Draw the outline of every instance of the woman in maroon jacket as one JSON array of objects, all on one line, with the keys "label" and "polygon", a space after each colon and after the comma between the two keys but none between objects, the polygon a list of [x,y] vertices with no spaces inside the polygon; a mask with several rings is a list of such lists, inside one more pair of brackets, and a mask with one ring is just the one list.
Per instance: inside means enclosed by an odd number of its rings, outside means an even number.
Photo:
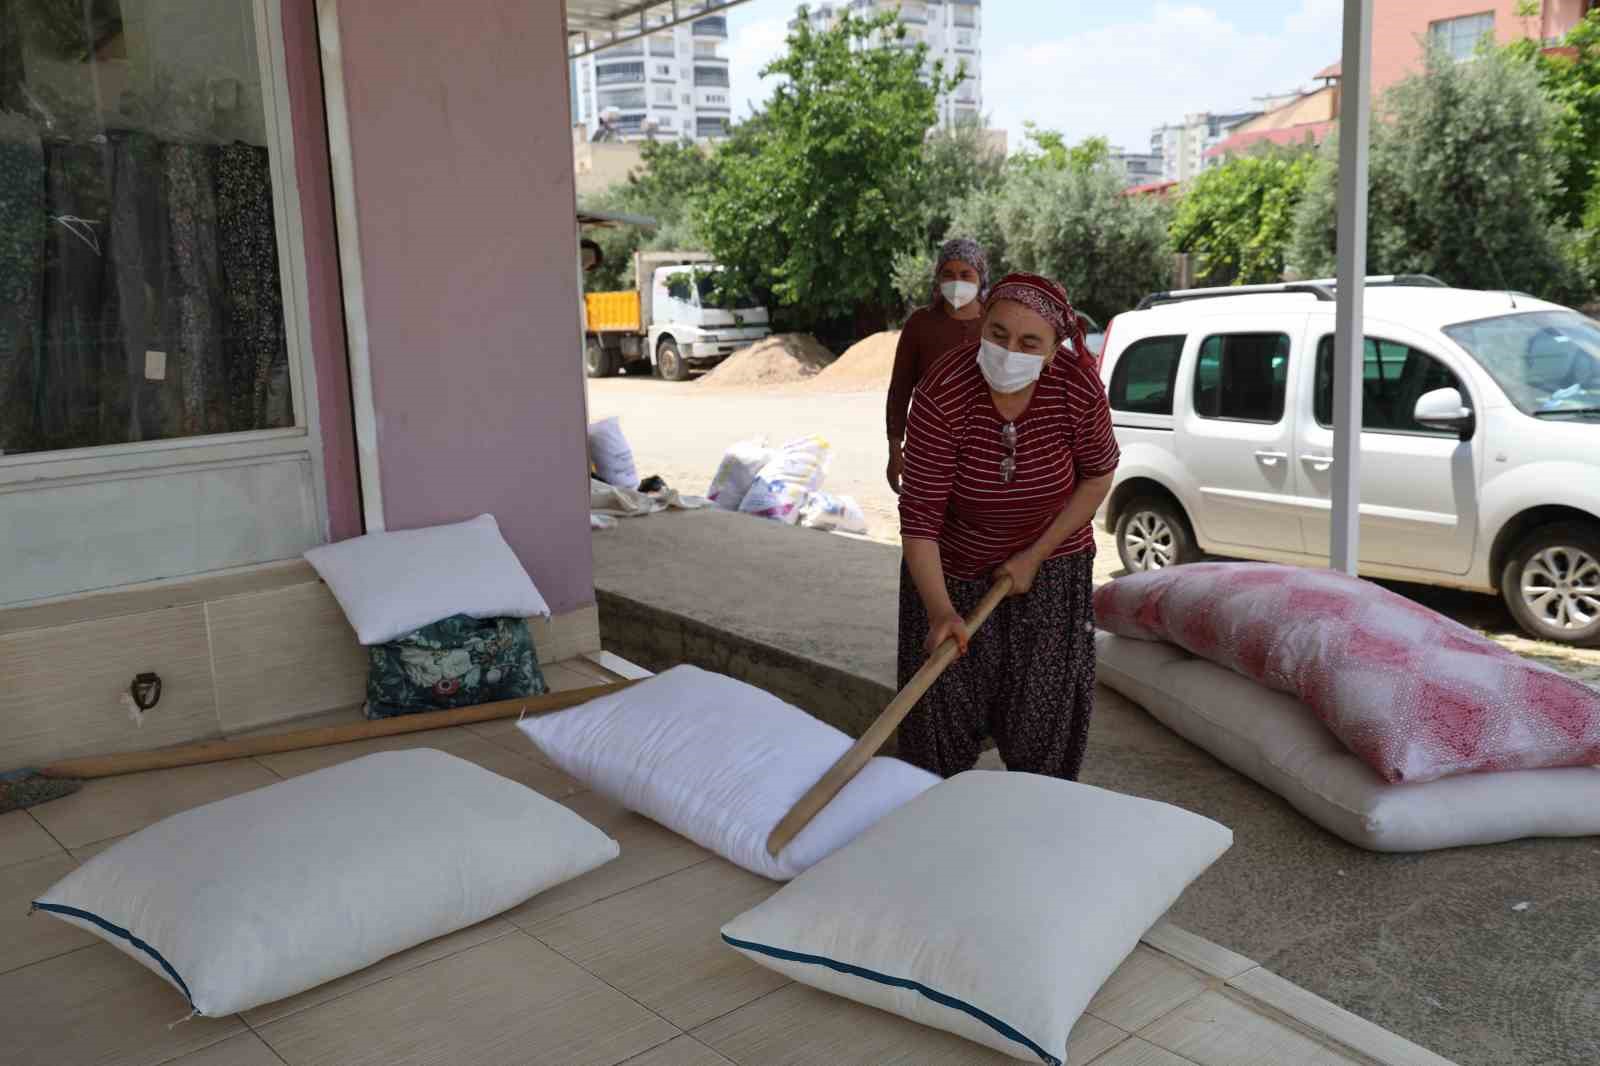
[{"label": "woman in maroon jacket", "polygon": [[902,443],[905,436],[908,410],[915,387],[943,354],[958,346],[977,339],[988,282],[988,267],[982,248],[971,239],[953,239],[942,245],[937,258],[929,304],[913,312],[903,328],[898,342],[887,401],[887,427],[889,447],[888,479],[892,489],[899,493],[903,466]]},{"label": "woman in maroon jacket", "polygon": [[[972,768],[985,735],[994,737],[1007,768],[1075,780],[1084,757],[1095,686],[1092,517],[1109,490],[1119,455],[1096,357],[1088,351],[1080,321],[1059,285],[1037,275],[1013,273],[1000,281],[988,297],[980,339],[950,352],[917,387],[909,416],[900,507],[905,569],[900,602],[899,675],[903,686],[937,646],[953,636],[963,652],[900,726],[900,757],[945,777]],[[999,576],[1010,575],[1015,588],[968,647],[963,620]]]}]

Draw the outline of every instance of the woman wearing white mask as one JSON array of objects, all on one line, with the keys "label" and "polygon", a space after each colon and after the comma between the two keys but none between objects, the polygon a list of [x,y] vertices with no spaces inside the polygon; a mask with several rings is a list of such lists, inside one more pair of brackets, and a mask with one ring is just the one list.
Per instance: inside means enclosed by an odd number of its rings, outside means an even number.
[{"label": "woman wearing white mask", "polygon": [[[899,671],[902,686],[945,639],[956,638],[963,652],[900,726],[899,756],[945,777],[973,767],[985,736],[994,737],[1007,768],[1075,780],[1082,765],[1095,691],[1092,517],[1109,490],[1119,455],[1105,392],[1078,317],[1060,286],[1036,274],[1011,274],[988,295],[980,339],[950,353],[917,387],[910,411],[900,507],[904,554],[911,581],[901,583]],[[1011,576],[1014,590],[968,647],[963,619],[1002,573]]]},{"label": "woman wearing white mask", "polygon": [[887,401],[887,426],[889,446],[888,480],[895,493],[900,491],[908,408],[916,386],[940,358],[955,347],[977,340],[982,317],[982,301],[988,281],[988,266],[983,252],[975,240],[951,239],[942,246],[937,257],[929,304],[912,313],[904,325],[898,342]]}]

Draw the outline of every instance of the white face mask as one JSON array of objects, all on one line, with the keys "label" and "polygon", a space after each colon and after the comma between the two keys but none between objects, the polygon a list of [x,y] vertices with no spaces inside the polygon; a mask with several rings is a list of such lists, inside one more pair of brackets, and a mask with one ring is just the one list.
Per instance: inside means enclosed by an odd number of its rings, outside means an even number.
[{"label": "white face mask", "polygon": [[1042,373],[1045,361],[1044,356],[1013,352],[985,338],[980,340],[980,348],[977,359],[980,370],[991,388],[1002,394],[1018,392],[1036,382]]},{"label": "white face mask", "polygon": [[976,299],[978,292],[978,284],[964,281],[946,281],[941,284],[940,289],[943,296],[953,309],[959,310]]}]

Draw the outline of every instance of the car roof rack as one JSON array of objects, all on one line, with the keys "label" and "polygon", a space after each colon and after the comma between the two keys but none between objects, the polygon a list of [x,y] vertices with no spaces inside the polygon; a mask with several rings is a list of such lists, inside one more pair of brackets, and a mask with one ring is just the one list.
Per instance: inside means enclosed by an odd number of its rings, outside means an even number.
[{"label": "car roof rack", "polygon": [[[1135,309],[1144,310],[1158,306],[1198,300],[1257,294],[1288,294],[1311,295],[1319,302],[1333,302],[1336,298],[1337,279],[1315,279],[1317,280],[1253,285],[1212,287],[1151,293],[1142,299]],[[1416,274],[1370,276],[1365,279],[1366,287],[1421,287],[1440,288],[1447,287],[1443,281],[1428,275]]]}]

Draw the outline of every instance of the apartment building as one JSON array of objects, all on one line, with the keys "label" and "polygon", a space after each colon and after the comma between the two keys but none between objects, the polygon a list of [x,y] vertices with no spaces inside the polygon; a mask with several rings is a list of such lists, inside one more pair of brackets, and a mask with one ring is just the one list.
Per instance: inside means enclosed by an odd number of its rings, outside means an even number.
[{"label": "apartment building", "polygon": [[1535,15],[1522,15],[1519,0],[1374,0],[1372,87],[1375,96],[1420,69],[1427,41],[1436,43],[1458,59],[1469,59],[1486,37],[1502,44],[1529,37],[1549,45],[1557,44],[1590,10],[1600,5],[1596,0],[1542,0]]},{"label": "apartment building", "polygon": [[908,32],[900,44],[908,49],[924,43],[928,49],[925,73],[931,78],[934,63],[942,61],[944,70],[948,75],[965,66],[965,78],[955,89],[940,96],[937,105],[940,123],[945,126],[982,117],[981,43],[982,25],[980,0],[826,0],[809,8],[810,21],[815,29],[831,28],[846,11],[861,18],[896,9]]},{"label": "apartment building", "polygon": [[1150,155],[1160,155],[1162,165],[1161,180],[1186,182],[1205,169],[1207,152],[1232,134],[1235,129],[1263,114],[1260,109],[1246,111],[1227,113],[1198,112],[1186,115],[1182,123],[1159,127],[1152,133]]},{"label": "apartment building", "polygon": [[1111,147],[1110,154],[1111,162],[1121,173],[1126,187],[1131,188],[1142,187],[1162,182],[1164,178],[1164,160],[1162,155],[1156,152],[1146,153],[1129,152],[1120,147]]},{"label": "apartment building", "polygon": [[[715,140],[725,137],[732,119],[732,99],[727,51],[729,35],[727,17],[718,13],[602,49],[573,63],[574,124],[584,125],[593,140],[640,140],[652,137]],[[663,23],[668,16],[658,14],[656,20]]]}]

